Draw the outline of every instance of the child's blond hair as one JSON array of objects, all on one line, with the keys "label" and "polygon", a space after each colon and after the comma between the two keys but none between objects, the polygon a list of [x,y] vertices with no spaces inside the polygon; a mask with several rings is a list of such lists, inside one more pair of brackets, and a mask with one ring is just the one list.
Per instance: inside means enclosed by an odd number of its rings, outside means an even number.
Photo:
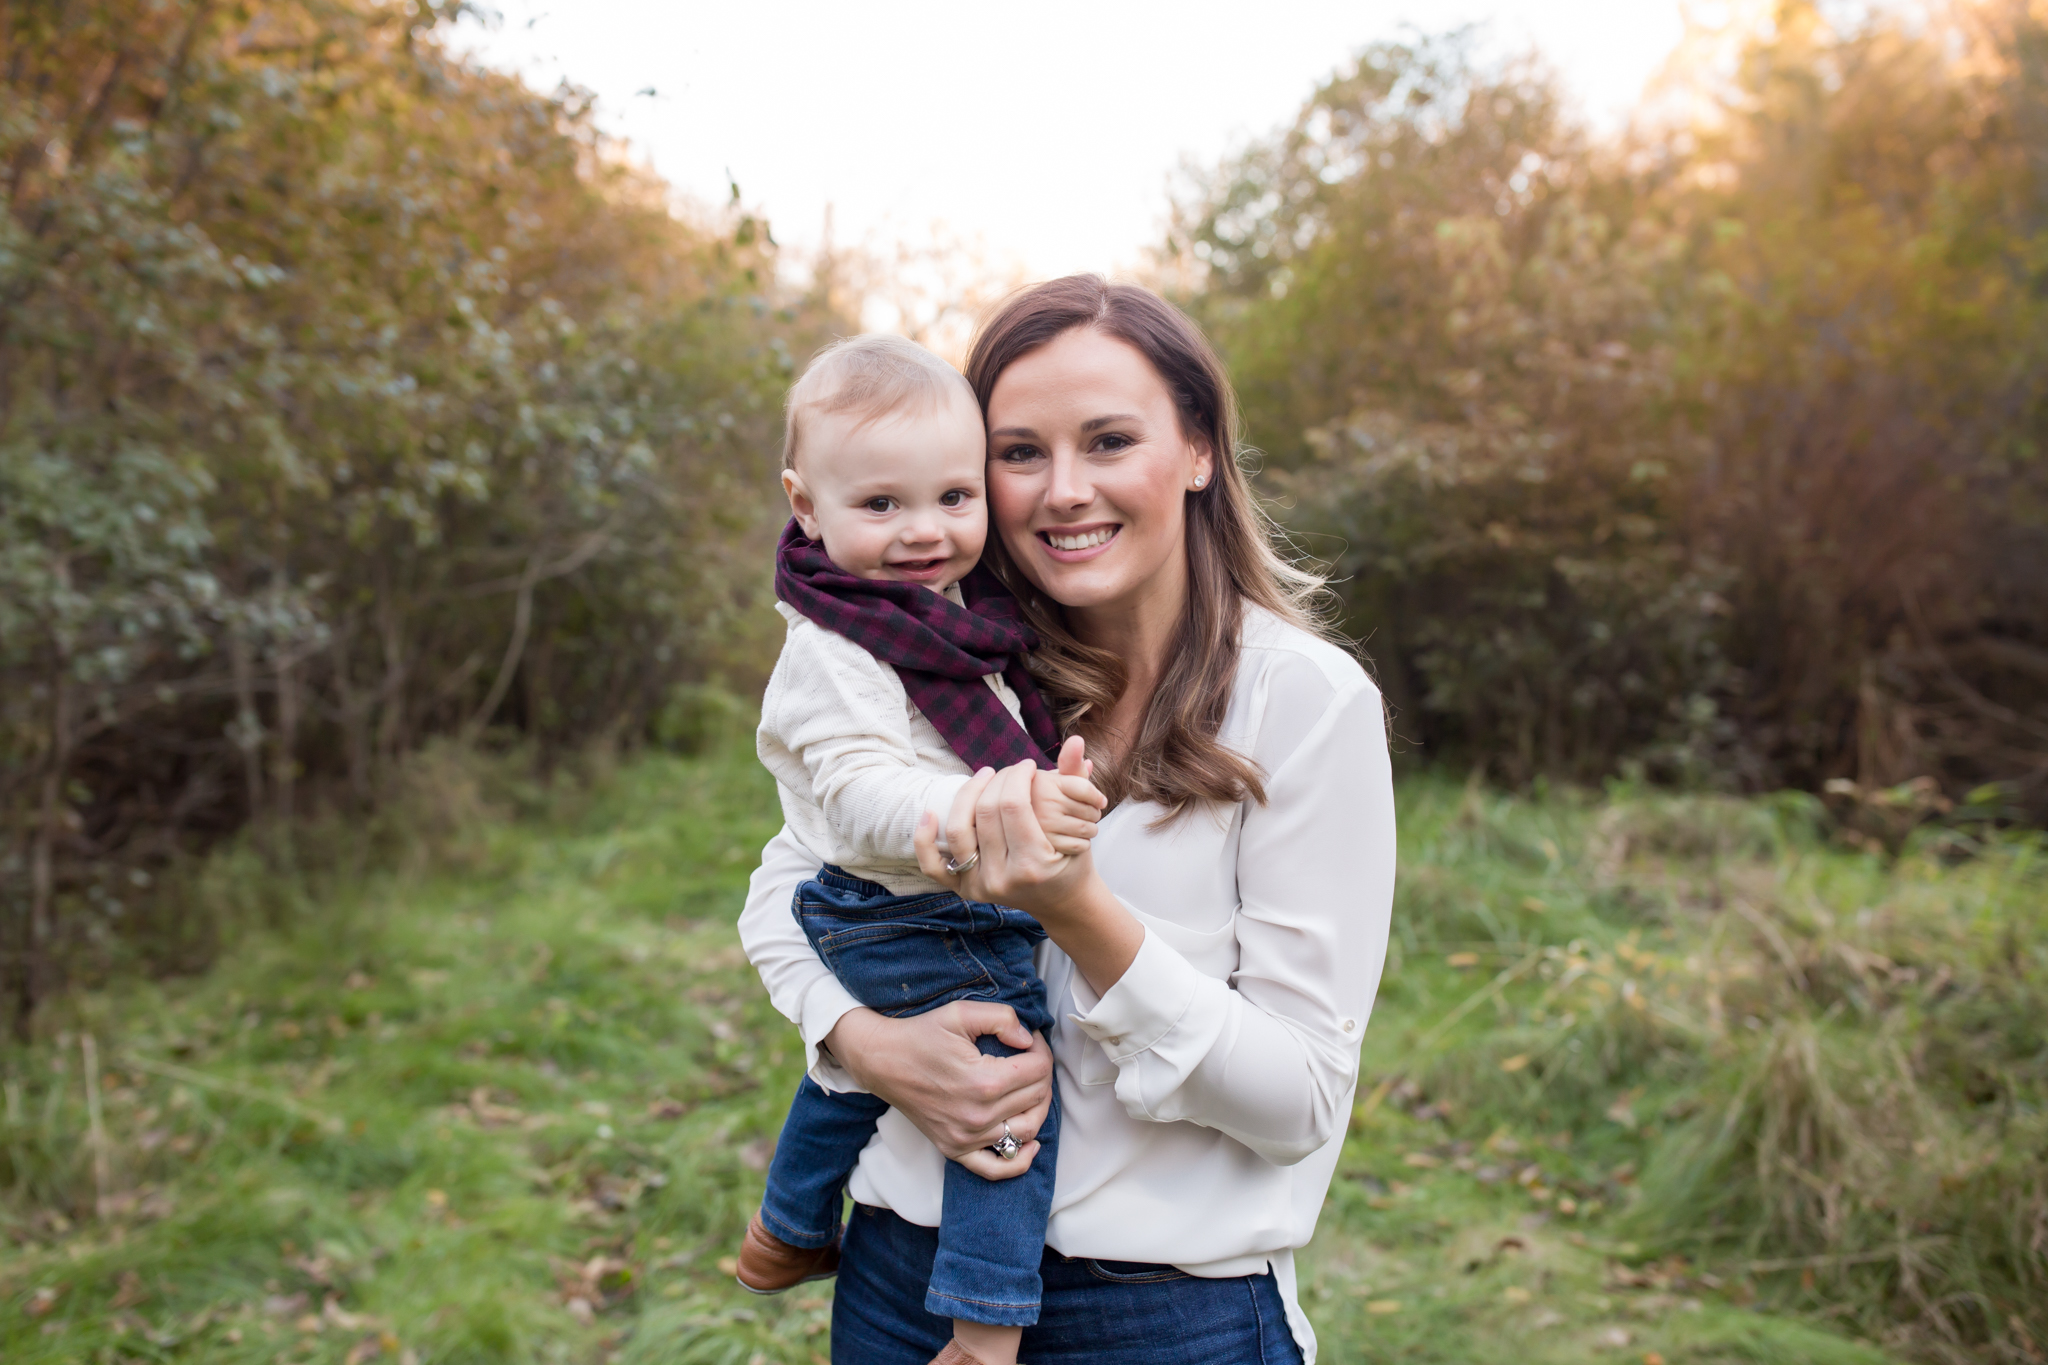
[{"label": "child's blond hair", "polygon": [[953,395],[974,404],[975,396],[962,375],[939,356],[902,336],[877,333],[844,338],[818,352],[787,396],[783,468],[794,468],[802,440],[804,414],[808,409],[826,413],[859,412],[864,422],[913,406],[920,411],[931,411]]}]

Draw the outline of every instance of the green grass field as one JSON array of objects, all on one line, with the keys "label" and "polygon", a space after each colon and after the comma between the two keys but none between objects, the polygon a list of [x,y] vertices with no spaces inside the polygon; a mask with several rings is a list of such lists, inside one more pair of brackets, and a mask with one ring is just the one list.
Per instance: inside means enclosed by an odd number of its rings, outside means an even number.
[{"label": "green grass field", "polygon": [[[1897,864],[1823,844],[1805,806],[1632,795],[1518,800],[1427,779],[1401,790],[1404,862],[1393,955],[1367,1039],[1357,1118],[1301,1282],[1328,1361],[1826,1362],[2039,1359],[2048,1180],[2043,1180],[2043,873],[2032,842],[1909,851]],[[116,987],[64,1003],[35,1048],[0,1053],[0,1357],[9,1362],[810,1362],[827,1357],[830,1286],[763,1301],[742,1293],[723,1267],[751,1208],[802,1050],[745,965],[733,927],[748,870],[775,821],[773,791],[748,754],[642,758],[584,790],[459,826],[435,851],[294,899],[274,927],[249,930],[204,978]],[[199,886],[231,899],[267,877],[246,852],[218,857]]]}]

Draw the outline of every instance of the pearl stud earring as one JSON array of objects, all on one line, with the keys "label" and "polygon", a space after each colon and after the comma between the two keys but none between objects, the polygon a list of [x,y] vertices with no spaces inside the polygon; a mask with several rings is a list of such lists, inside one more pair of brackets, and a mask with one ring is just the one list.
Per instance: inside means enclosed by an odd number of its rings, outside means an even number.
[{"label": "pearl stud earring", "polygon": [[1194,486],[1197,490],[1203,487],[1206,481],[1206,476],[1197,476],[1194,481]]}]

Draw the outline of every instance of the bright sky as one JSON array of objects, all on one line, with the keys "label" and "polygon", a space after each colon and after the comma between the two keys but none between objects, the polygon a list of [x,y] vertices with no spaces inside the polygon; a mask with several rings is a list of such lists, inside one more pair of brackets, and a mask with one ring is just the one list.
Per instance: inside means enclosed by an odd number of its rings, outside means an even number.
[{"label": "bright sky", "polygon": [[707,205],[726,200],[728,170],[751,208],[768,216],[778,240],[803,252],[820,242],[829,206],[840,245],[933,239],[977,243],[989,262],[1032,277],[1134,266],[1163,233],[1170,180],[1183,163],[1209,164],[1289,120],[1315,84],[1362,46],[1413,24],[1431,31],[1482,21],[1491,49],[1539,48],[1560,70],[1588,113],[1608,124],[1631,102],[1681,36],[1680,0],[1185,0],[1048,0],[1002,5],[946,0],[816,0],[715,4],[658,0],[498,0],[502,21],[489,31],[467,22],[461,40],[486,60],[547,89],[564,77],[597,93],[605,127],[629,140],[673,186]]}]

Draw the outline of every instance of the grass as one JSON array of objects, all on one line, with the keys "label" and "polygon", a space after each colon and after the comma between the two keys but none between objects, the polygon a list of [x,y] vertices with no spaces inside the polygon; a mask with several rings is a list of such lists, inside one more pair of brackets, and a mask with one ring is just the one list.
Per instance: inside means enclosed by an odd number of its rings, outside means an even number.
[{"label": "grass", "polygon": [[[1898,862],[1828,846],[1805,805],[1618,794],[1519,800],[1421,778],[1402,787],[1403,882],[1388,977],[1368,1032],[1358,1114],[1301,1282],[1328,1361],[1874,1362],[1900,1359],[2039,1360],[2044,1286],[2042,861],[2027,841],[1911,845]],[[732,925],[755,854],[775,823],[772,790],[746,754],[692,760],[649,756],[570,798],[528,796],[526,816],[451,818],[482,803],[426,793],[418,810],[447,826],[436,853],[302,895],[277,927],[247,933],[206,977],[111,989],[66,1001],[36,1047],[0,1054],[0,1357],[10,1362],[808,1362],[826,1357],[830,1286],[763,1301],[741,1293],[722,1267],[752,1206],[801,1051],[743,963]],[[229,899],[263,879],[245,855],[226,855],[200,886]]]}]

